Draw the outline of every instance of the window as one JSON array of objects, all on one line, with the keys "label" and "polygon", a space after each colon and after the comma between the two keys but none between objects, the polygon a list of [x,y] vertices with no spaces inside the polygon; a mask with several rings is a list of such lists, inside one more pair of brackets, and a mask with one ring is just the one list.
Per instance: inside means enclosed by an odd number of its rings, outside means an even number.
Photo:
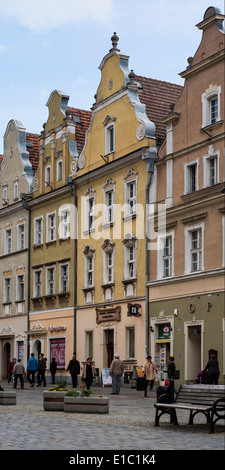
[{"label": "window", "polygon": [[126,346],[127,351],[128,359],[135,359],[135,328],[133,327],[130,327],[126,328],[126,336],[127,348]]},{"label": "window", "polygon": [[191,270],[192,272],[201,270],[202,268],[202,234],[201,229],[199,229],[191,232],[191,251],[190,249],[191,255]]},{"label": "window", "polygon": [[106,155],[115,151],[115,125],[113,124],[111,124],[106,127],[105,140],[105,153]]},{"label": "window", "polygon": [[160,279],[170,277],[174,275],[174,265],[173,267],[174,262],[173,257],[174,259],[174,231],[171,231],[164,235],[158,235],[157,254],[157,278]]},{"label": "window", "polygon": [[90,357],[93,358],[93,331],[90,331],[86,332],[86,357]]},{"label": "window", "polygon": [[221,86],[213,85],[211,84],[207,90],[202,95],[202,128],[206,127],[207,126],[212,125],[220,121],[221,119],[220,112]]},{"label": "window", "polygon": [[11,303],[11,278],[5,278],[4,281],[4,302],[7,303]]},{"label": "window", "polygon": [[18,250],[23,250],[25,247],[25,225],[23,224],[19,224],[17,229],[18,231]]},{"label": "window", "polygon": [[50,339],[50,361],[54,357],[57,363],[57,369],[65,369],[66,365],[65,358],[66,357],[65,352],[66,345],[65,342],[65,338],[57,338],[53,339]]},{"label": "window", "polygon": [[47,268],[46,285],[46,294],[49,295],[54,295],[55,293],[55,267],[49,267]]},{"label": "window", "polygon": [[130,169],[124,179],[125,183],[125,217],[131,217],[137,214],[137,173]]},{"label": "window", "polygon": [[110,224],[114,222],[114,212],[115,192],[115,181],[114,181],[110,178],[109,177],[103,187],[103,199],[104,203],[103,210],[103,224],[105,225]]},{"label": "window", "polygon": [[47,215],[47,240],[45,241],[50,242],[56,240],[56,216],[55,211],[54,213],[48,214]]},{"label": "window", "polygon": [[207,187],[212,186],[218,183],[219,183],[219,163],[220,151],[214,151],[213,146],[214,145],[210,145],[209,147],[208,154],[203,157],[203,179],[204,179],[203,183],[204,187]]},{"label": "window", "polygon": [[20,301],[24,301],[24,275],[18,275],[17,278],[17,300]]},{"label": "window", "polygon": [[60,239],[67,238],[70,236],[70,213],[69,208],[63,208],[65,209],[61,209],[59,215],[60,221],[59,232]]},{"label": "window", "polygon": [[18,181],[14,181],[14,200],[17,200],[18,198]]},{"label": "window", "polygon": [[171,236],[166,238],[163,256],[163,277],[167,277],[172,276],[172,238]]},{"label": "window", "polygon": [[204,241],[203,237],[204,231],[204,224],[202,223],[191,228],[187,227],[185,229],[185,273],[192,273],[204,270]]},{"label": "window", "polygon": [[34,244],[38,245],[43,244],[43,217],[41,217],[34,220]]},{"label": "window", "polygon": [[125,240],[123,241],[124,247],[124,278],[127,279],[132,279],[136,278],[136,258],[137,242],[136,238],[132,235],[133,236],[126,236]]},{"label": "window", "polygon": [[61,181],[63,177],[63,164],[62,160],[59,160],[57,163],[57,181]]},{"label": "window", "polygon": [[6,229],[5,232],[5,254],[10,254],[12,251],[12,229]]},{"label": "window", "polygon": [[37,270],[35,271],[34,272],[34,297],[41,297],[42,295],[42,272],[41,270]]},{"label": "window", "polygon": [[88,187],[88,188],[82,199],[82,202],[83,208],[81,212],[84,213],[84,233],[87,234],[89,233],[95,229],[95,193],[97,192],[90,187]]},{"label": "window", "polygon": [[7,204],[8,200],[7,199],[7,185],[8,187],[7,183],[3,188],[3,204]]},{"label": "window", "polygon": [[51,168],[49,165],[47,168],[46,166],[45,173],[45,186],[50,186],[51,182]]},{"label": "window", "polygon": [[69,292],[69,265],[67,264],[64,264],[60,265],[60,271],[59,288],[59,292],[61,293],[65,293]]},{"label": "window", "polygon": [[198,180],[198,169],[199,161],[198,160],[188,163],[186,163],[184,168],[185,178],[185,186],[184,190],[185,194],[191,193],[196,191],[199,189]]},{"label": "window", "polygon": [[106,211],[106,223],[110,223],[113,222],[114,218],[114,194],[112,190],[111,191],[107,191],[105,195]]},{"label": "window", "polygon": [[91,246],[86,246],[84,252],[85,272],[85,278],[84,280],[86,289],[94,287],[94,266],[95,252]]}]

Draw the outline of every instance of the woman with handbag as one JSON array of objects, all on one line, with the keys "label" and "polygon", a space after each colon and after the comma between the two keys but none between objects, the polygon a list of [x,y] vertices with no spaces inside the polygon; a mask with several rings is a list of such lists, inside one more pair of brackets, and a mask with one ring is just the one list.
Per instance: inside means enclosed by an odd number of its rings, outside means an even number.
[{"label": "woman with handbag", "polygon": [[87,360],[84,366],[82,377],[82,378],[85,382],[87,387],[87,390],[90,390],[90,386],[92,385],[93,380],[95,376],[95,368],[93,363],[92,362],[92,358],[87,358]]},{"label": "woman with handbag", "polygon": [[150,391],[152,390],[154,382],[154,376],[156,371],[157,374],[157,370],[155,365],[152,361],[152,360],[151,356],[147,356],[147,359],[143,367],[146,380],[145,397],[147,397],[147,392],[148,382],[150,385]]}]

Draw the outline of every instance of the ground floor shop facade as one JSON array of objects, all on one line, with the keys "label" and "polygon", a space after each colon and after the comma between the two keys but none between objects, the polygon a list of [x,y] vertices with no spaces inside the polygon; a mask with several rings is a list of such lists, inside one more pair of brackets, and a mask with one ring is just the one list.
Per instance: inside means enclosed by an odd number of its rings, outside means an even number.
[{"label": "ground floor shop facade", "polygon": [[199,372],[204,369],[209,359],[210,355],[214,353],[219,362],[220,372],[219,383],[223,383],[225,372],[225,344],[224,295],[223,280],[221,276],[216,276],[199,281],[198,279],[190,281],[176,283],[174,282],[161,284],[157,286],[152,284],[150,289],[151,295],[151,301],[149,305],[150,319],[150,353],[161,375],[162,382],[166,377],[164,370],[167,370],[168,358],[170,355],[175,357],[175,362],[179,377],[177,383],[193,382],[196,378]]},{"label": "ground floor shop facade", "polygon": [[20,358],[25,365],[27,361],[27,337],[26,333],[27,327],[27,315],[21,315],[19,316],[15,316],[7,317],[5,316],[0,319],[0,377],[2,381],[8,378],[8,366],[10,361],[14,358]]}]

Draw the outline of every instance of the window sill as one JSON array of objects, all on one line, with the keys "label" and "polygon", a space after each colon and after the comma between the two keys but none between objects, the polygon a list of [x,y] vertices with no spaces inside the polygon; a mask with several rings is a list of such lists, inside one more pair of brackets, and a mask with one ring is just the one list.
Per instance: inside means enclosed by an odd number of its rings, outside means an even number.
[{"label": "window sill", "polygon": [[201,128],[200,129],[201,132],[208,134],[209,131],[211,131],[216,128],[221,126],[223,124],[223,120],[219,120],[214,123],[209,124]]}]

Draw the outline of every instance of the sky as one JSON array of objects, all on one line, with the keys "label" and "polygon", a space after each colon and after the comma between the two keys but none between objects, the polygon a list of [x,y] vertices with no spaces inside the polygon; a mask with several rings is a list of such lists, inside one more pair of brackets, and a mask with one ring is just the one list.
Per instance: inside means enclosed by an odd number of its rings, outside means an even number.
[{"label": "sky", "polygon": [[3,154],[3,138],[8,123],[12,118],[21,121],[27,132],[40,133],[48,117],[47,101],[52,91],[60,90],[69,95],[69,106],[88,110],[92,107],[101,76],[99,68],[102,59],[112,47],[111,37],[115,31],[119,37],[118,47],[122,53],[129,56],[129,67],[138,75],[183,85],[184,81],[178,74],[187,68],[187,58],[194,55],[201,41],[202,33],[195,25],[201,21],[207,8],[211,6],[217,7],[224,13],[225,0],[215,0],[215,4],[207,0],[52,0],[0,0],[0,154]]}]

